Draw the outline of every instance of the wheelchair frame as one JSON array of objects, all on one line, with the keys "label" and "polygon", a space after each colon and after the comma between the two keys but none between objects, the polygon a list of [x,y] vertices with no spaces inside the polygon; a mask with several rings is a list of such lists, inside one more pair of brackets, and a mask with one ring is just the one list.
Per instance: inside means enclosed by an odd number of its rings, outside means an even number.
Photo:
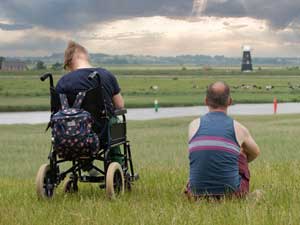
[{"label": "wheelchair frame", "polygon": [[[140,177],[134,172],[130,146],[130,143],[127,139],[126,117],[127,109],[115,110],[115,116],[122,117],[122,123],[110,124],[110,118],[108,114],[103,96],[103,87],[101,84],[101,78],[99,72],[94,72],[89,75],[89,80],[98,82],[97,87],[88,90],[86,98],[88,97],[88,93],[93,91],[102,97],[100,106],[98,108],[93,105],[92,112],[88,110],[88,105],[82,107],[94,116],[95,121],[104,121],[105,124],[100,133],[96,132],[100,137],[100,146],[98,152],[92,155],[70,159],[59,159],[51,143],[51,149],[48,157],[49,163],[41,166],[36,177],[36,186],[38,197],[49,198],[54,197],[55,189],[70,173],[69,177],[65,182],[63,190],[67,193],[70,192],[78,192],[78,181],[82,182],[99,183],[101,189],[105,188],[108,197],[113,198],[119,194],[123,194],[125,189],[130,190],[133,182]],[[46,73],[40,77],[41,81],[44,81],[49,78],[50,82],[51,110],[51,116],[59,110],[60,103],[58,100],[53,81],[53,77],[51,73]],[[118,146],[123,146],[123,153],[118,156],[123,157],[124,161],[122,167],[119,163],[111,162],[108,156],[111,148]],[[64,171],[60,172],[60,165],[66,162],[71,162],[72,166],[68,169]],[[83,172],[92,169],[98,172],[97,175],[83,175]],[[93,164],[94,161],[101,161],[104,165],[102,169]],[[105,134],[105,139],[101,137]],[[68,101],[70,101],[69,96],[68,97]],[[51,127],[49,123],[48,128]]]}]

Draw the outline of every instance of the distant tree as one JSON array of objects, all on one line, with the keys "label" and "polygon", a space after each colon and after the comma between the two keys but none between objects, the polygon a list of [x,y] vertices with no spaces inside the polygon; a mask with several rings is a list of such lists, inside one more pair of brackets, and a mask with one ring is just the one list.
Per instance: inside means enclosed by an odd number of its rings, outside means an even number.
[{"label": "distant tree", "polygon": [[46,67],[43,61],[38,61],[36,64],[36,69],[38,70],[42,70],[46,69]]},{"label": "distant tree", "polygon": [[128,63],[127,59],[122,57],[123,56],[114,56],[112,60],[112,63],[115,64],[128,64]]},{"label": "distant tree", "polygon": [[54,65],[53,63],[51,68],[54,70],[62,70],[63,68],[63,64],[58,62],[57,61]]},{"label": "distant tree", "polygon": [[2,66],[2,64],[5,59],[4,57],[0,56],[0,70]]}]

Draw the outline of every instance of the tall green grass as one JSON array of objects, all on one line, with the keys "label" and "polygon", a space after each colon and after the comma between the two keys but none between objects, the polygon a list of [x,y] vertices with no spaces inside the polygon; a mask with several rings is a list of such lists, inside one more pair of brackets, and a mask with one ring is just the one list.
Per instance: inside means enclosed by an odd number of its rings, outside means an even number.
[{"label": "tall green grass", "polygon": [[50,201],[38,200],[35,193],[34,184],[35,175],[41,163],[47,162],[47,155],[50,147],[49,142],[49,133],[44,134],[44,125],[36,125],[0,126],[0,169],[1,173],[0,184],[0,224],[86,224],[130,224],[210,224],[215,225],[268,224],[300,224],[300,194],[300,156],[299,152],[300,140],[297,136],[300,132],[300,118],[297,114],[288,116],[279,116],[237,117],[237,119],[246,125],[250,130],[260,146],[262,152],[261,157],[250,165],[251,173],[251,190],[260,189],[265,192],[264,197],[259,201],[249,200],[227,200],[217,203],[210,203],[204,202],[190,203],[182,196],[181,192],[187,180],[188,174],[187,127],[192,118],[182,118],[141,122],[129,122],[128,130],[133,152],[134,163],[141,178],[134,186],[132,192],[115,201],[110,201],[105,197],[105,193],[95,185],[81,183],[79,193],[70,195],[63,194],[61,188],[57,190],[55,198]]}]

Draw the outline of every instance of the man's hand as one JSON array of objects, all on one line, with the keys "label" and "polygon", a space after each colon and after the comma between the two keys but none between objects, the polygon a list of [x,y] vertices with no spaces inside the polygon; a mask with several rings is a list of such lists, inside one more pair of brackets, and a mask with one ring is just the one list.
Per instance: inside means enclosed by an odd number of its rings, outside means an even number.
[{"label": "man's hand", "polygon": [[116,109],[120,109],[124,108],[124,100],[121,94],[120,93],[116,95],[114,95],[112,101],[113,99],[113,103]]}]

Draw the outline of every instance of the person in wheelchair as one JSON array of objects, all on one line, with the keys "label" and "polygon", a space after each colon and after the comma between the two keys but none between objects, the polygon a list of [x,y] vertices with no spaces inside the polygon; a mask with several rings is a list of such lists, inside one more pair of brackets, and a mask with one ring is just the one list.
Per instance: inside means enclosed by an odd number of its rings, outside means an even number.
[{"label": "person in wheelchair", "polygon": [[[63,190],[65,193],[78,192],[78,182],[93,183],[97,183],[101,189],[106,189],[107,196],[111,199],[123,194],[125,190],[131,190],[131,186],[133,182],[139,179],[139,175],[134,173],[133,164],[131,155],[130,142],[127,138],[126,117],[126,109],[123,109],[124,105],[124,101],[120,93],[120,88],[114,75],[105,69],[92,67],[89,60],[89,56],[87,50],[82,46],[72,41],[70,41],[65,52],[65,68],[70,72],[61,78],[54,88],[53,76],[50,72],[40,76],[40,80],[45,82],[49,77],[50,85],[50,96],[51,114],[47,129],[51,127],[51,147],[48,156],[49,163],[41,165],[37,173],[36,180],[36,189],[38,197],[43,198],[52,198],[59,184],[64,181]],[[95,162],[103,162],[103,167],[94,163]],[[81,173],[89,171],[89,174]]]},{"label": "person in wheelchair", "polygon": [[[64,69],[70,71],[60,79],[57,84],[55,89],[58,94],[67,94],[76,95],[80,92],[84,92],[89,90],[95,87],[95,83],[93,80],[89,79],[89,75],[93,72],[97,71],[101,77],[101,83],[103,87],[103,96],[106,108],[110,118],[110,123],[113,124],[118,122],[117,118],[114,114],[115,110],[124,108],[124,100],[121,94],[121,90],[119,86],[118,82],[115,76],[110,72],[102,68],[96,68],[91,65],[88,52],[83,46],[73,41],[69,41],[68,45],[65,51],[64,58]],[[110,151],[109,157],[111,161],[120,163],[122,166],[123,162],[123,158],[120,156],[121,154],[120,146],[115,146]]]}]

